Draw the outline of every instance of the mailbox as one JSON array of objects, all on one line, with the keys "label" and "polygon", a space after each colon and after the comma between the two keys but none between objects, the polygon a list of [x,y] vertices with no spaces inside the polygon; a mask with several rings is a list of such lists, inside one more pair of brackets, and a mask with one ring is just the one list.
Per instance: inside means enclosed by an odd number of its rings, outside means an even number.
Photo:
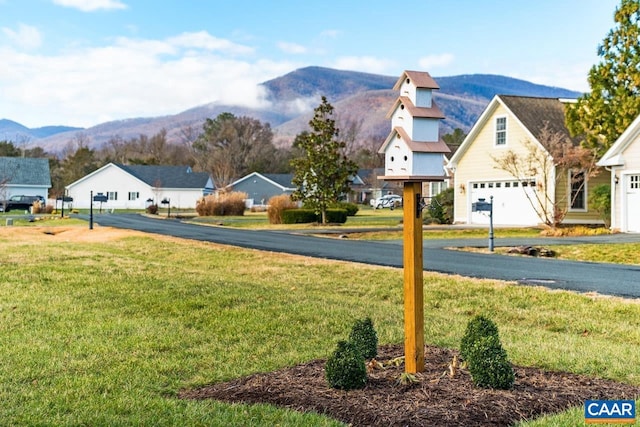
[{"label": "mailbox", "polygon": [[489,212],[492,210],[492,203],[488,202],[487,203],[485,198],[479,198],[477,202],[472,203],[472,211],[475,212],[480,212],[484,211]]},{"label": "mailbox", "polygon": [[108,198],[106,195],[100,194],[96,194],[98,195],[93,196],[93,201],[96,202],[100,202],[102,203],[107,202]]}]

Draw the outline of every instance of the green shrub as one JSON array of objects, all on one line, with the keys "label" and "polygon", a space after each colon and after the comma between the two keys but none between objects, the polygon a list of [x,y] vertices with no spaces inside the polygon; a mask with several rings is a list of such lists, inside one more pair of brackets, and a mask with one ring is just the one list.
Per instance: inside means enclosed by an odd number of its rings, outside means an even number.
[{"label": "green shrub", "polygon": [[611,223],[611,190],[610,185],[604,184],[596,186],[591,190],[588,201],[589,202],[589,206],[597,212],[603,220],[607,229]]},{"label": "green shrub", "polygon": [[[348,217],[347,215],[347,211],[343,209],[335,208],[337,209],[327,209],[326,214],[326,219],[328,223],[341,224],[346,222]],[[321,220],[321,215],[317,216],[319,223]]]},{"label": "green shrub", "polygon": [[480,337],[475,341],[469,350],[468,360],[467,361],[470,374],[475,385],[479,387],[508,390],[512,388],[515,380],[514,370],[508,360],[506,351],[503,348],[497,335],[489,335]]},{"label": "green shrub", "polygon": [[297,204],[291,198],[289,194],[281,194],[283,195],[272,196],[268,201],[267,215],[270,224],[283,224],[283,211],[290,209],[297,209]]},{"label": "green shrub", "polygon": [[424,217],[423,222],[428,223],[449,224],[453,224],[454,212],[454,189],[452,188],[448,188],[432,198],[424,211]]},{"label": "green shrub", "polygon": [[348,202],[339,202],[331,206],[331,208],[334,208],[346,210],[347,216],[355,216],[359,210],[359,208],[357,204]]},{"label": "green shrub", "polygon": [[325,366],[325,374],[329,385],[333,388],[344,390],[349,390],[363,388],[366,383],[366,371],[365,360],[355,344],[347,341],[339,341],[336,349],[328,359]]},{"label": "green shrub", "polygon": [[[304,209],[289,209],[282,211],[282,224],[288,224],[311,223],[321,221],[321,215],[316,214],[314,210],[302,208]],[[328,209],[326,213],[327,221],[329,223],[345,223],[347,219],[346,211],[342,209]]]},{"label": "green shrub", "polygon": [[282,211],[282,224],[291,224],[310,223],[317,222],[317,216],[313,210],[307,209],[288,209]]},{"label": "green shrub", "polygon": [[377,356],[378,338],[371,318],[367,317],[367,318],[355,321],[349,336],[349,341],[355,345],[365,359],[372,359]]},{"label": "green shrub", "polygon": [[468,360],[472,348],[475,342],[476,342],[481,338],[490,336],[494,336],[499,340],[498,329],[494,322],[490,319],[481,315],[476,316],[468,322],[465,332],[461,340],[460,350],[460,354],[463,360]]}]

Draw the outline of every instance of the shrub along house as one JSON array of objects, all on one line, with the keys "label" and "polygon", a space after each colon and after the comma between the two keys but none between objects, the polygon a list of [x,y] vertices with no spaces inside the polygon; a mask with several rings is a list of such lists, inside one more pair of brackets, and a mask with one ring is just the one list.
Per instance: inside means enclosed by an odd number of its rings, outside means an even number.
[{"label": "shrub along house", "polygon": [[196,203],[203,196],[213,193],[214,188],[212,178],[205,172],[194,172],[187,166],[127,165],[114,163],[110,163],[66,186],[67,195],[73,198],[73,208],[89,208],[91,191],[95,195],[101,194],[107,196],[107,201],[103,206],[109,209],[144,209],[151,204],[156,204],[162,207],[162,201],[168,201],[171,208],[195,209]]},{"label": "shrub along house", "polygon": [[[553,159],[549,149],[551,141],[550,134],[565,141],[571,138],[565,126],[565,102],[556,98],[546,98],[496,95],[474,125],[460,147],[450,159],[448,167],[454,174],[454,223],[489,224],[488,212],[474,212],[471,205],[483,197],[488,203],[493,195],[493,220],[496,225],[518,225],[531,226],[543,223],[558,210],[565,213],[562,224],[603,224],[600,214],[588,206],[588,194],[594,186],[609,182],[603,172],[592,178],[582,170],[554,166],[558,159]],[[506,171],[498,165],[497,159],[503,159],[508,155],[512,155],[521,160],[517,171]],[[536,159],[529,163],[531,153],[536,153]],[[574,147],[578,142],[572,141]]]},{"label": "shrub along house", "polygon": [[51,179],[48,158],[0,157],[0,200],[5,200],[15,195],[40,196],[46,200],[48,197],[48,192],[51,187]]}]

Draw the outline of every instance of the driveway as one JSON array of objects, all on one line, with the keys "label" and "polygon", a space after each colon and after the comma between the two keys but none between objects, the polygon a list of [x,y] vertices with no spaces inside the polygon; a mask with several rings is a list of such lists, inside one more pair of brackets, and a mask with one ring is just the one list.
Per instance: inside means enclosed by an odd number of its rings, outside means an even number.
[{"label": "driveway", "polygon": [[[625,297],[640,298],[640,266],[567,261],[541,258],[507,256],[494,254],[474,253],[443,249],[454,246],[487,246],[488,239],[425,240],[424,245],[424,270],[480,278],[489,278],[513,281],[529,285],[540,285],[556,289],[563,289],[581,292],[592,292]],[[280,231],[248,230],[203,226],[183,223],[177,220],[150,219],[136,214],[122,214],[114,215],[105,214],[94,216],[94,222],[101,225],[141,231],[281,253],[289,253],[322,258],[402,268],[403,264],[402,253],[402,241],[369,241],[326,238]],[[494,245],[543,244],[574,243],[640,241],[640,235],[610,235],[602,236],[557,239],[551,238],[497,239]]]}]

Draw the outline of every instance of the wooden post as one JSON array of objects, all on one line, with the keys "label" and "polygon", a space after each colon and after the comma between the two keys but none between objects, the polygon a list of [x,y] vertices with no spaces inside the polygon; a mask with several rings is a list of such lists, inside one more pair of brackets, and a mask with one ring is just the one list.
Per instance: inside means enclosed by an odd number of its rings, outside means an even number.
[{"label": "wooden post", "polygon": [[421,200],[421,182],[404,182],[403,202],[404,248],[403,252],[404,270],[404,320],[405,342],[405,373],[415,373],[424,371],[424,322],[423,289],[423,242],[422,219],[420,204]]}]

